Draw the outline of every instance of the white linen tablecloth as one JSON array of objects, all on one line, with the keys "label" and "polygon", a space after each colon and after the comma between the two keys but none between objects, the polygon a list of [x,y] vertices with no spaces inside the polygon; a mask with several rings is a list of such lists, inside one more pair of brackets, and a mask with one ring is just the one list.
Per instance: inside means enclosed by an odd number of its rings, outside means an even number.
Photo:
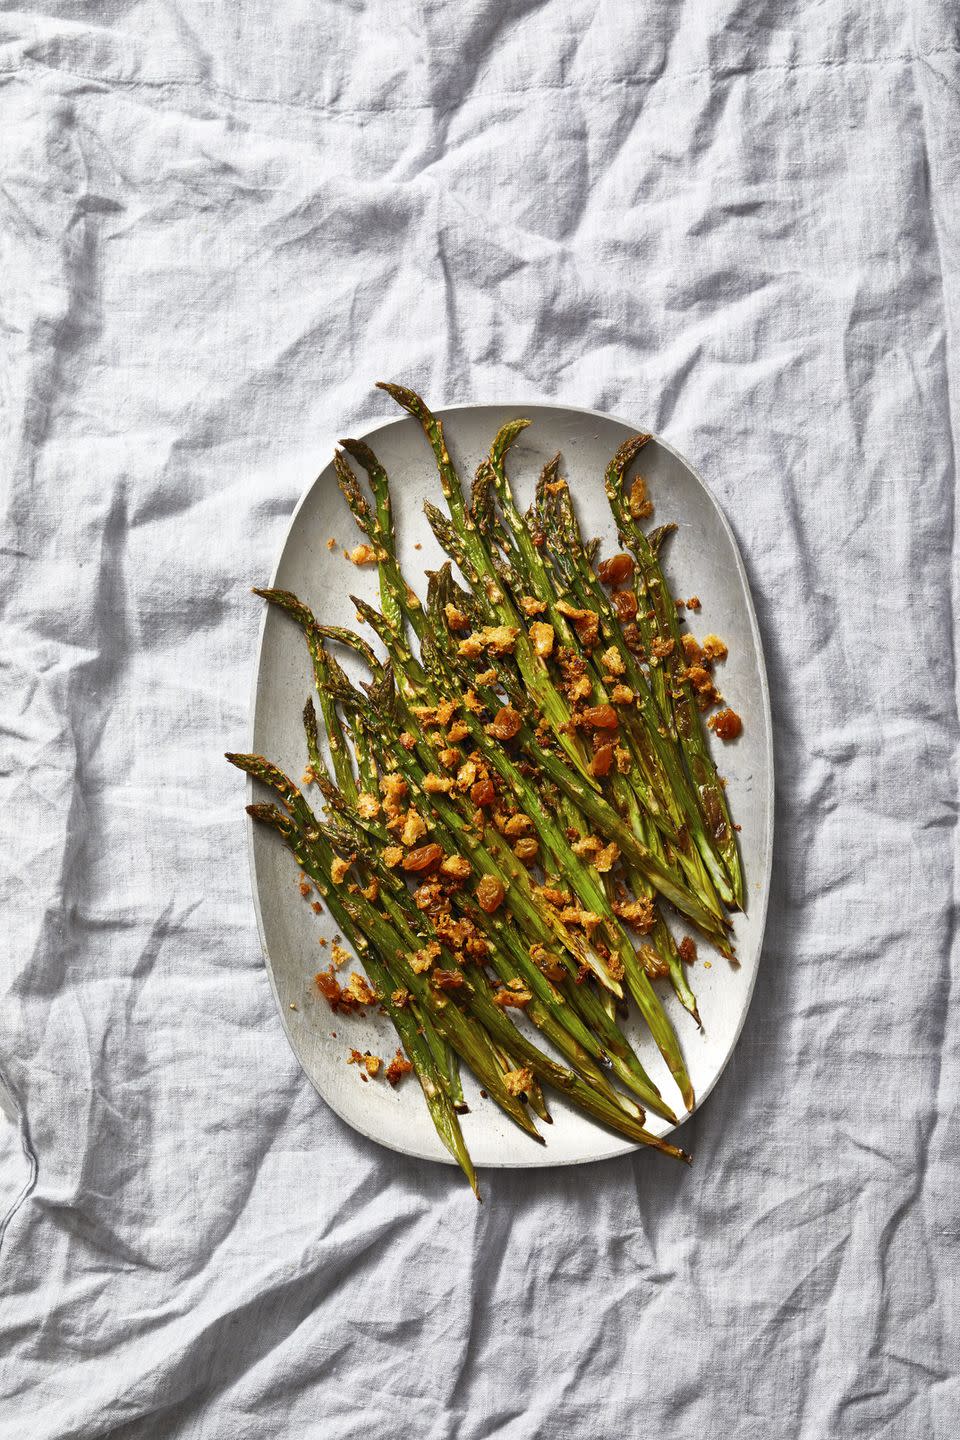
[{"label": "white linen tablecloth", "polygon": [[[1,1440],[407,1436],[425,1440],[565,1440],[939,1437],[956,1434],[960,1243],[957,1010],[956,354],[960,321],[960,38],[954,5],[754,0],[355,3],[169,0],[26,0],[0,6],[0,389],[3,411],[2,833],[4,920],[0,1060],[4,1084],[0,1352]],[[319,1102],[284,1041],[262,963],[247,874],[242,780],[221,755],[245,744],[258,607],[247,587],[268,578],[292,507],[341,434],[391,411],[374,379],[411,382],[435,403],[547,398],[613,411],[663,433],[707,476],[741,540],[755,593],[772,681],[778,790],[775,877],[761,979],[736,1059],[685,1135],[697,1154],[690,1172],[650,1154],[574,1171],[484,1174],[481,1208],[452,1169],[406,1160],[357,1137]]]}]

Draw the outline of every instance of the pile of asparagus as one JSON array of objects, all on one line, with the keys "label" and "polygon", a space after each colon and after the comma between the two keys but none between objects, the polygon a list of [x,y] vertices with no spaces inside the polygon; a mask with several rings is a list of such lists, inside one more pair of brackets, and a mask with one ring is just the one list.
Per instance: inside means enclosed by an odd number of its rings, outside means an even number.
[{"label": "pile of asparagus", "polygon": [[[707,661],[692,652],[658,558],[672,526],[645,533],[640,523],[650,511],[642,480],[628,481],[628,470],[649,437],[640,435],[623,444],[606,470],[605,486],[624,551],[602,563],[581,533],[558,456],[544,468],[530,509],[520,513],[505,468],[509,450],[529,422],[518,418],[500,429],[467,494],[452,462],[441,422],[412,390],[381,385],[421,425],[435,459],[447,513],[428,503],[426,516],[449,561],[429,577],[425,605],[406,582],[398,566],[388,476],[365,442],[345,439],[335,457],[336,477],[365,541],[352,558],[377,565],[381,609],[355,597],[356,613],[381,644],[382,654],[353,630],[321,624],[300,599],[283,590],[255,591],[302,627],[312,663],[329,764],[321,752],[314,701],[304,709],[308,781],[324,801],[321,819],[292,780],[261,756],[230,755],[226,758],[271,789],[279,803],[254,803],[248,812],[280,835],[361,960],[377,1002],[392,1020],[442,1141],[478,1188],[458,1117],[465,1112],[460,1061],[513,1122],[542,1144],[535,1118],[549,1122],[544,1084],[612,1130],[685,1160],[684,1152],[645,1128],[646,1110],[675,1122],[677,1114],[645,1071],[620,1025],[625,999],[633,999],[689,1110],[695,1097],[677,1037],[654,984],[665,979],[698,1025],[700,1018],[684,965],[696,951],[690,938],[677,944],[663,914],[667,906],[723,954],[732,957],[727,912],[743,904],[743,879],[734,829],[700,721],[705,695],[714,699]],[[353,651],[370,671],[368,681],[354,685],[335,656],[338,645]],[[332,969],[317,978],[333,1004],[341,993]],[[369,499],[347,456],[368,476]]]}]

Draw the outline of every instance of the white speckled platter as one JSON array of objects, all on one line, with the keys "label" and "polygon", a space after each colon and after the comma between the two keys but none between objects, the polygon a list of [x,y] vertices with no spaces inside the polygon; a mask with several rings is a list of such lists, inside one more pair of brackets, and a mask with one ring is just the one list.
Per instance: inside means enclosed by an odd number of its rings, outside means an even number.
[{"label": "white speckled platter", "polygon": [[[639,465],[655,505],[655,525],[671,521],[680,527],[666,549],[665,568],[675,594],[700,596],[703,609],[689,620],[692,634],[719,633],[729,645],[729,658],[718,674],[722,693],[745,722],[742,736],[716,754],[740,836],[747,887],[747,911],[735,917],[736,969],[702,943],[690,977],[704,1022],[701,1034],[664,985],[660,990],[679,1034],[699,1103],[710,1093],[734,1049],[749,1006],[760,958],[771,866],[774,794],[769,700],[761,644],[746,576],[733,534],[709,489],[685,460],[661,439],[644,448]],[[336,933],[326,916],[317,917],[298,894],[295,864],[277,836],[249,822],[254,898],[266,961],[284,1029],[301,1064],[325,1102],[360,1133],[405,1154],[448,1162],[412,1076],[394,1091],[381,1080],[362,1084],[356,1067],[344,1063],[351,1046],[391,1058],[397,1042],[388,1018],[370,1011],[364,1019],[332,1015],[312,979],[329,954],[318,947],[318,936]],[[511,479],[525,505],[541,466],[559,449],[585,534],[602,536],[601,555],[618,548],[602,482],[604,467],[623,440],[644,427],[594,412],[555,405],[463,405],[441,411],[449,448],[462,476],[469,480],[501,423],[521,414],[533,422],[510,453]],[[336,483],[331,462],[303,496],[292,519],[271,584],[297,592],[325,622],[356,627],[350,592],[377,600],[375,571],[352,567],[341,552],[361,539]],[[267,755],[297,780],[306,765],[300,714],[312,686],[309,660],[300,629],[274,608],[265,606],[255,681],[252,750]],[[542,1127],[547,1146],[537,1146],[513,1126],[464,1076],[469,1113],[462,1129],[476,1165],[517,1167],[583,1163],[622,1154],[636,1147],[575,1111],[551,1091],[547,1096],[555,1123]],[[433,457],[417,422],[403,415],[364,432],[390,475],[402,567],[411,583],[444,561],[421,510],[425,499],[441,503]],[[643,1026],[633,1016],[627,1026],[646,1068],[675,1106],[680,1104],[673,1082]],[[649,1127],[664,1135],[672,1127],[650,1115]],[[341,542],[328,551],[328,536]]]}]

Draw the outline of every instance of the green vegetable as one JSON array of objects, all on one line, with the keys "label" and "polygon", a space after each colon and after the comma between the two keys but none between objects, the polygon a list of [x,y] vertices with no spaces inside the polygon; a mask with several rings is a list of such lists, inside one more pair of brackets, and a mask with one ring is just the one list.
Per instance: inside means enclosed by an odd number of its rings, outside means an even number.
[{"label": "green vegetable", "polygon": [[[689,1109],[696,1103],[680,1043],[651,977],[668,976],[679,1001],[699,1024],[698,1007],[663,909],[671,906],[726,955],[732,955],[726,909],[743,904],[743,878],[735,834],[685,669],[681,627],[658,558],[671,526],[644,534],[625,477],[646,436],[623,445],[606,470],[605,485],[621,538],[634,560],[617,562],[636,588],[637,622],[629,635],[596,569],[596,544],[584,541],[557,458],[542,470],[531,510],[521,515],[507,473],[508,456],[530,422],[518,418],[501,427],[467,494],[446,445],[442,421],[409,388],[381,386],[421,425],[434,457],[447,513],[428,504],[427,521],[467,587],[457,584],[450,562],[430,578],[424,604],[399,569],[388,476],[366,442],[346,439],[334,458],[338,484],[377,561],[381,609],[358,597],[354,605],[385,653],[351,630],[320,624],[303,601],[285,590],[257,590],[302,627],[311,657],[329,769],[312,699],[303,710],[309,772],[325,804],[320,820],[298,788],[262,756],[227,757],[272,790],[283,804],[249,806],[253,818],[277,831],[357,952],[416,1074],[439,1137],[477,1189],[458,1114],[464,1111],[461,1062],[512,1122],[543,1144],[535,1119],[551,1123],[543,1085],[618,1133],[682,1159],[684,1152],[645,1129],[645,1110],[677,1120],[620,1027],[616,1011],[630,995]],[[366,665],[370,679],[355,686],[334,656],[335,646],[346,646]],[[367,475],[372,504],[346,456]]]}]

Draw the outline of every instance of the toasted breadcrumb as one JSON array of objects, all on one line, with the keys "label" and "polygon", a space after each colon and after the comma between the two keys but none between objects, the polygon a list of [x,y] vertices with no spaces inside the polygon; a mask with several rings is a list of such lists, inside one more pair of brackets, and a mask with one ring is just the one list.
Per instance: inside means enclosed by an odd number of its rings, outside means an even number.
[{"label": "toasted breadcrumb", "polygon": [[625,671],[625,665],[618,649],[614,646],[610,646],[603,654],[601,658],[603,664],[611,675],[616,676],[621,676]]},{"label": "toasted breadcrumb", "polygon": [[364,1068],[367,1074],[372,1077],[376,1076],[383,1062],[380,1057],[373,1055],[369,1051],[362,1053],[355,1049],[351,1049],[347,1062]]},{"label": "toasted breadcrumb", "polygon": [[678,947],[678,951],[681,959],[685,964],[690,964],[694,963],[697,957],[697,946],[695,941],[691,937],[687,936],[682,939]]},{"label": "toasted breadcrumb", "polygon": [[491,654],[500,656],[512,653],[519,633],[519,628],[505,625],[484,626],[480,632],[481,641],[484,647],[489,650]]},{"label": "toasted breadcrumb", "polygon": [[714,634],[708,634],[703,640],[703,654],[707,661],[714,662],[722,662],[726,660],[728,655],[728,648],[724,641]]},{"label": "toasted breadcrumb", "polygon": [[349,871],[355,856],[347,858],[336,856],[332,860],[330,869],[331,879],[334,885],[339,886],[343,881]]},{"label": "toasted breadcrumb", "polygon": [[673,652],[675,648],[675,641],[671,638],[655,638],[651,644],[651,651],[652,655],[659,659],[669,657]]},{"label": "toasted breadcrumb", "polygon": [[554,984],[558,984],[567,976],[567,971],[562,961],[543,947],[539,945],[530,946],[530,957],[541,972]]},{"label": "toasted breadcrumb", "polygon": [[523,1009],[533,1000],[532,992],[518,979],[513,979],[494,995],[494,1003],[501,1008],[507,1008],[511,1007]]},{"label": "toasted breadcrumb", "polygon": [[574,905],[565,907],[560,913],[560,918],[566,926],[574,925],[581,927],[590,935],[601,922],[601,917],[594,912],[586,910]]},{"label": "toasted breadcrumb", "polygon": [[358,545],[349,553],[348,557],[352,564],[359,567],[373,563],[376,559],[376,553],[373,547],[363,543]]},{"label": "toasted breadcrumb", "polygon": [[382,859],[385,866],[389,868],[395,868],[402,862],[403,856],[403,851],[399,846],[386,846],[382,853]]},{"label": "toasted breadcrumb", "polygon": [[648,495],[645,479],[641,476],[637,476],[631,486],[629,502],[629,511],[632,518],[639,520],[646,519],[653,514],[654,506]]},{"label": "toasted breadcrumb", "polygon": [[613,687],[611,694],[611,699],[614,704],[632,704],[634,698],[634,692],[629,686],[622,684],[618,684]]},{"label": "toasted breadcrumb", "polygon": [[331,552],[337,548],[337,540],[333,537],[329,537],[326,542],[326,548]]},{"label": "toasted breadcrumb", "polygon": [[524,615],[529,618],[541,615],[547,610],[547,603],[530,596],[521,596],[519,602]]},{"label": "toasted breadcrumb", "polygon": [[533,1088],[534,1078],[531,1069],[527,1067],[521,1067],[515,1070],[506,1072],[502,1077],[504,1086],[511,1095],[516,1096],[527,1094]]},{"label": "toasted breadcrumb", "polygon": [[454,780],[450,777],[443,777],[431,772],[424,776],[422,787],[426,793],[431,794],[441,793],[446,794],[450,792],[454,785]]},{"label": "toasted breadcrumb", "polygon": [[420,974],[430,969],[434,962],[441,955],[441,947],[437,941],[430,941],[427,945],[413,952],[409,958],[410,967],[415,973]]},{"label": "toasted breadcrumb", "polygon": [[457,786],[462,789],[469,789],[477,780],[479,773],[477,763],[473,758],[468,758],[460,767],[457,772],[456,781]]},{"label": "toasted breadcrumb", "polygon": [[363,977],[355,973],[351,976],[347,986],[342,988],[337,980],[334,972],[335,967],[332,962],[327,970],[318,972],[315,977],[317,987],[335,1013],[350,1013],[361,1011],[363,1007],[376,1003],[378,997]]},{"label": "toasted breadcrumb", "polygon": [[547,623],[536,621],[530,627],[530,637],[537,655],[542,658],[548,658],[553,649],[555,634],[553,626]]},{"label": "toasted breadcrumb", "polygon": [[362,792],[358,795],[357,804],[357,812],[360,817],[366,819],[376,818],[380,812],[381,806],[376,796],[367,792]]},{"label": "toasted breadcrumb", "polygon": [[398,1009],[405,1009],[409,1004],[411,996],[408,989],[401,987],[392,992],[390,999],[392,1004]]},{"label": "toasted breadcrumb", "polygon": [[331,954],[333,967],[338,969],[345,963],[352,959],[350,953],[340,944],[338,940],[334,940],[331,947]]},{"label": "toasted breadcrumb", "polygon": [[587,609],[580,609],[561,599],[556,606],[557,611],[571,620],[581,642],[585,648],[592,648],[597,641],[599,630],[599,617],[594,611]]},{"label": "toasted breadcrumb", "polygon": [[698,611],[701,609],[701,602],[698,596],[692,596],[686,600],[686,607],[691,610]]},{"label": "toasted breadcrumb", "polygon": [[401,806],[408,793],[407,781],[398,775],[384,775],[380,781],[380,789],[384,797],[383,808],[388,816],[394,816],[400,813]]},{"label": "toasted breadcrumb", "polygon": [[469,618],[464,612],[460,610],[453,604],[448,602],[444,607],[444,612],[448,627],[452,630],[457,631],[463,631],[468,629],[470,624]]},{"label": "toasted breadcrumb", "polygon": [[699,665],[703,658],[703,652],[695,637],[688,633],[682,636],[682,645],[686,662],[689,666]]},{"label": "toasted breadcrumb", "polygon": [[396,1087],[402,1078],[413,1069],[412,1063],[407,1059],[402,1050],[398,1048],[394,1058],[389,1064],[386,1070],[385,1075],[388,1082],[392,1087]]},{"label": "toasted breadcrumb", "polygon": [[365,978],[357,972],[352,972],[344,993],[348,996],[358,1005],[363,1006],[372,1005],[377,1002],[378,997]]},{"label": "toasted breadcrumb", "polygon": [[640,933],[648,933],[654,923],[654,907],[652,899],[633,900],[613,903],[613,907],[615,914]]}]

